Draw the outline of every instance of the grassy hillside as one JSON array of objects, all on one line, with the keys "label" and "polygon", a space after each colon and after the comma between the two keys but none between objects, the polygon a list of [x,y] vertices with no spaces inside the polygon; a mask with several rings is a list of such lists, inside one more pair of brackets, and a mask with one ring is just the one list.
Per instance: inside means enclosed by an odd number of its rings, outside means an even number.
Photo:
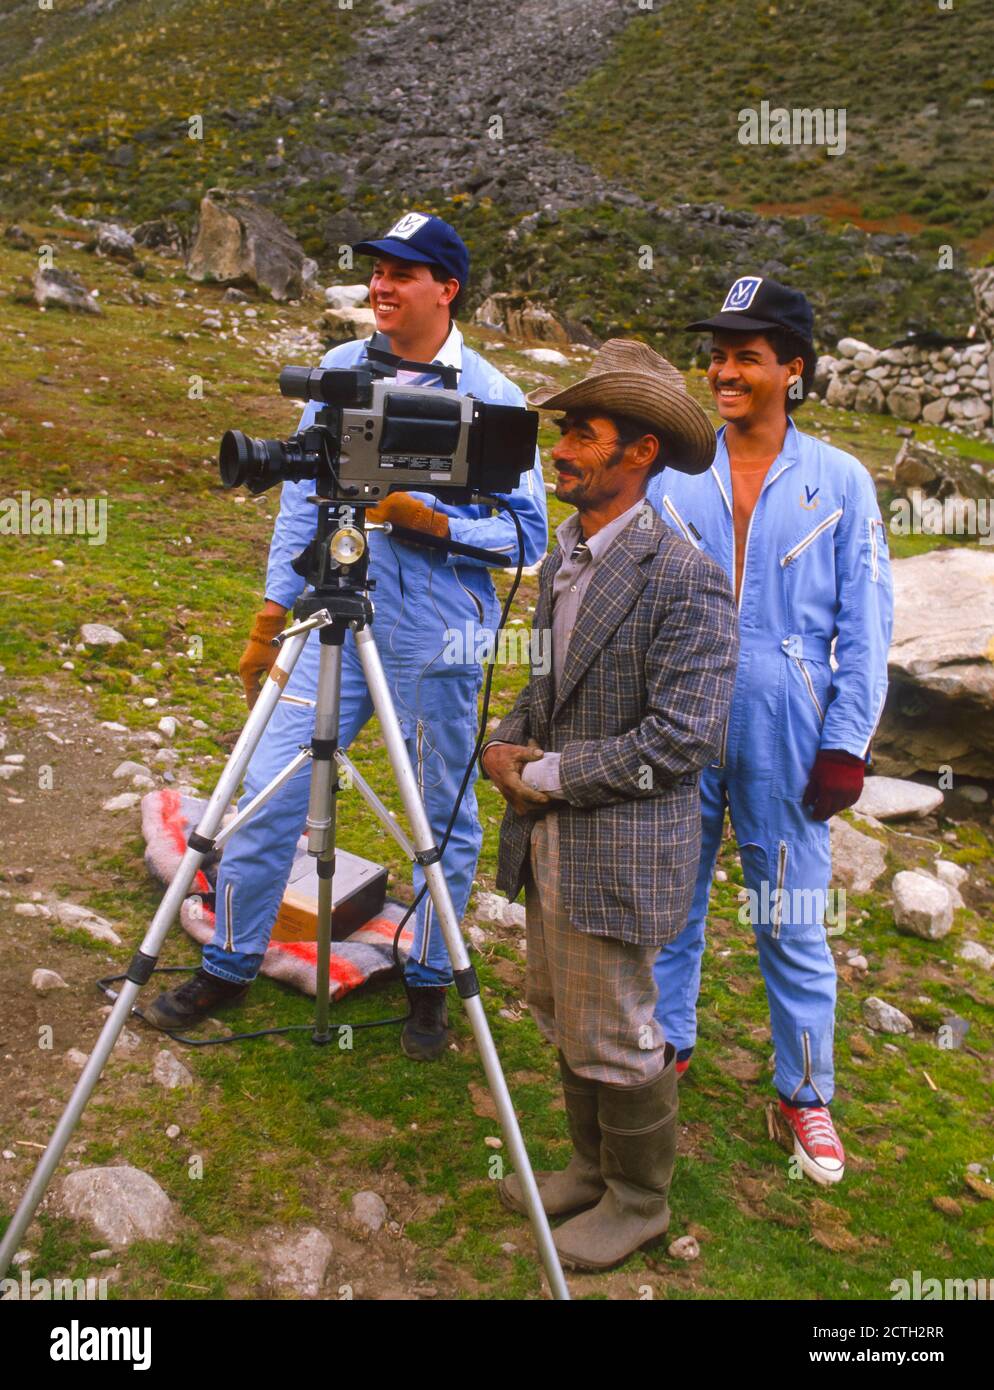
[{"label": "grassy hillside", "polygon": [[[279,137],[288,155],[313,136],[318,120],[325,120],[324,139],[335,139],[349,124],[320,105],[322,92],[331,91],[357,22],[354,13],[318,0],[263,0],[246,6],[226,0],[127,0],[97,7],[91,0],[61,0],[51,13],[5,0],[6,12],[0,25],[0,200],[9,213],[58,200],[71,214],[137,221],[169,211],[189,220],[206,188],[219,184],[236,187],[260,178]],[[191,138],[190,117],[202,117],[202,138]],[[328,190],[316,186],[307,202],[322,198]]]},{"label": "grassy hillside", "polygon": [[[741,0],[717,6],[701,1],[689,4],[666,4],[634,20],[601,68],[570,96],[558,138],[604,173],[659,199],[718,200],[740,206],[824,212],[839,220],[853,218],[899,231],[939,226],[954,240],[975,239],[978,249],[994,250],[994,213],[990,177],[994,137],[994,9],[984,0],[958,0],[949,10],[917,0]],[[847,146],[843,156],[829,156],[824,148],[742,145],[738,139],[740,109],[758,106],[764,98],[775,108],[847,108]]]},{"label": "grassy hillside", "polygon": [[[811,0],[759,5],[738,1],[721,7],[673,6],[634,18],[596,74],[573,91],[557,139],[659,207],[628,206],[625,194],[578,210],[517,212],[457,186],[419,188],[416,203],[457,222],[474,256],[469,302],[475,306],[489,289],[528,288],[603,337],[620,332],[643,336],[684,361],[691,347],[680,326],[722,295],[732,275],[755,269],[803,286],[816,304],[818,337],[827,346],[847,332],[885,343],[921,327],[962,333],[973,314],[964,268],[968,242],[975,260],[994,235],[994,215],[987,192],[993,95],[978,56],[994,44],[994,14],[978,0],[962,0],[948,13],[907,0]],[[357,160],[360,182],[347,201],[327,160],[349,151],[359,126],[377,131],[374,116],[350,108],[340,91],[349,56],[365,23],[386,24],[373,6],[347,11],[317,0],[238,7],[229,0],[66,0],[50,12],[0,0],[0,203],[9,216],[46,215],[54,202],[73,215],[136,221],[166,213],[189,232],[206,187],[247,187],[281,215],[329,280],[337,275],[338,244],[394,220],[398,199],[382,194],[372,154]],[[847,105],[850,148],[836,160],[817,150],[742,146],[736,140],[738,109],[765,98],[788,105]],[[728,215],[675,208],[680,201],[721,199],[733,210]],[[939,269],[935,247],[950,240],[957,246],[955,270]],[[876,226],[916,231],[911,243],[871,231]],[[190,139],[190,117],[203,117],[202,139]],[[536,161],[548,131],[534,130]],[[834,225],[851,216],[871,230]]]}]

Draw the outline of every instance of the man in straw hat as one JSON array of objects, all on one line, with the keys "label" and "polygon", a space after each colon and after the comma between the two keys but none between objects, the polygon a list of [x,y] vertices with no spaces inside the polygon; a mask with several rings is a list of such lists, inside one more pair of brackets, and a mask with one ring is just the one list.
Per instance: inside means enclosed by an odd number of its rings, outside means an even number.
[{"label": "man in straw hat", "polygon": [[740,624],[740,652],[734,699],[718,756],[701,776],[702,856],[688,926],[659,954],[657,1018],[678,1049],[678,1070],[686,1067],[696,1040],[696,1012],[710,886],[728,806],[734,827],[769,1007],[776,1066],[774,1081],[799,1170],[823,1186],[842,1180],[846,1156],[831,1117],[836,973],[824,926],[831,866],[828,819],[859,799],[871,740],[884,706],[893,601],[887,543],[872,477],[856,458],[796,428],[791,418],[813,379],[815,360],[812,308],[803,294],[759,275],[737,278],[717,315],[689,326],[713,334],[708,379],[723,421],[713,466],[700,479],[654,478],[648,494],[662,517],[719,563],[735,584]]},{"label": "man in straw hat", "polygon": [[[654,1018],[653,964],[659,947],[681,930],[689,909],[699,851],[698,771],[715,757],[731,696],[737,647],[732,589],[718,566],[666,526],[645,499],[647,480],[665,467],[697,474],[708,468],[714,452],[714,431],[671,364],[641,343],[612,339],[596,355],[586,377],[563,391],[534,391],[528,403],[564,413],[552,459],[557,473],[556,496],[577,509],[557,530],[557,545],[542,566],[534,628],[551,634],[552,670],[532,670],[530,680],[482,753],[482,767],[509,803],[501,830],[497,884],[512,900],[525,886],[527,923],[527,1000],[542,1035],[557,1047],[573,1153],[565,1171],[536,1175],[548,1214],[577,1213],[554,1233],[560,1256],[572,1268],[607,1269],[667,1230],[677,1117],[675,1054]],[[501,1199],[513,1210],[524,1211],[520,1185],[513,1174],[500,1184]]]}]

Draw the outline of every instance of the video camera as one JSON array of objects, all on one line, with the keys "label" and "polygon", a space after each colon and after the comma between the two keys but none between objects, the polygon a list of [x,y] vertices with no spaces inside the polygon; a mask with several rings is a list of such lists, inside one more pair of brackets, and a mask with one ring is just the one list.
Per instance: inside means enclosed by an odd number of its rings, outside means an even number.
[{"label": "video camera", "polygon": [[[457,392],[455,368],[405,361],[377,346],[375,335],[363,364],[351,369],[283,367],[278,381],[283,396],[322,404],[311,425],[284,441],[256,439],[232,429],[221,440],[219,463],[222,481],[227,488],[245,485],[256,496],[285,481],[315,480],[317,494],[333,502],[371,506],[393,490],[415,490],[436,494],[455,505],[469,502],[476,494],[510,493],[534,463],[539,417],[521,407],[485,402]],[[397,369],[437,375],[444,381],[441,388],[397,384]]]}]

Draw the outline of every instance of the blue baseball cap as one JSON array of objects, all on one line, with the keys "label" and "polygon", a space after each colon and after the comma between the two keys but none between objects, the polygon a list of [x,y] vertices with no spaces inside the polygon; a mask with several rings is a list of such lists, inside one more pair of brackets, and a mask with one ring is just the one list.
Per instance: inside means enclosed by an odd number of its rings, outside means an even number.
[{"label": "blue baseball cap", "polygon": [[461,288],[467,284],[469,272],[469,253],[463,241],[450,225],[436,216],[415,212],[407,212],[393,225],[381,239],[355,243],[352,248],[358,254],[390,256],[413,262],[436,264],[459,282]]}]

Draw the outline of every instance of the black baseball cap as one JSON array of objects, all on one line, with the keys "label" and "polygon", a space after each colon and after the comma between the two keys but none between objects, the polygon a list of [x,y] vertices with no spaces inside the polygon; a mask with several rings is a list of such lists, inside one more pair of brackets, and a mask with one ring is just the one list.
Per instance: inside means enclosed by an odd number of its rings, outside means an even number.
[{"label": "black baseball cap", "polygon": [[407,212],[380,239],[355,243],[352,248],[356,253],[376,256],[381,254],[408,261],[438,265],[452,277],[458,280],[461,288],[467,284],[469,271],[469,254],[466,245],[450,225],[436,216],[417,212]]},{"label": "black baseball cap", "polygon": [[720,311],[711,318],[686,325],[689,330],[759,331],[771,328],[787,329],[813,349],[813,314],[811,306],[804,294],[763,276],[749,275],[739,277],[730,288]]}]

